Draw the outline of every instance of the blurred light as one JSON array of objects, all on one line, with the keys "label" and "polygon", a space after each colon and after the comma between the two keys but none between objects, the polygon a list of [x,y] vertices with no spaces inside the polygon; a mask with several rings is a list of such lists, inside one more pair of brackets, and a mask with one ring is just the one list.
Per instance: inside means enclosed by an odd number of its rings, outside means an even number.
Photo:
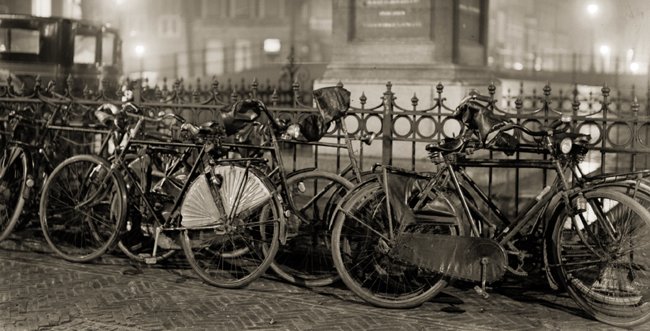
[{"label": "blurred light", "polygon": [[639,63],[636,62],[632,62],[630,65],[630,71],[635,74],[638,73],[640,67]]},{"label": "blurred light", "polygon": [[587,11],[590,16],[596,16],[599,11],[599,6],[596,4],[591,4],[587,5]]},{"label": "blurred light", "polygon": [[601,45],[599,49],[601,55],[606,56],[610,54],[610,47],[606,45]]},{"label": "blurred light", "polygon": [[136,56],[141,57],[143,56],[145,52],[145,48],[144,45],[140,44],[137,44],[134,49]]},{"label": "blurred light", "polygon": [[281,42],[279,39],[273,38],[269,38],[271,39],[265,39],[263,44],[263,48],[265,53],[279,53],[281,49]]},{"label": "blurred light", "polygon": [[513,69],[516,70],[523,70],[523,64],[518,62],[517,62],[513,64]]}]

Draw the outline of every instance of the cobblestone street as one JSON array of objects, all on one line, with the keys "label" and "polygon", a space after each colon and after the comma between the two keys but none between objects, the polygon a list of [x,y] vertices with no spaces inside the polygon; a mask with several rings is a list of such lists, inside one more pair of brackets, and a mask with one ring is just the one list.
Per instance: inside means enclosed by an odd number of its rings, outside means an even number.
[{"label": "cobblestone street", "polygon": [[40,238],[25,240],[24,232],[21,237],[15,237],[0,244],[0,330],[150,330],[183,329],[228,330],[612,330],[612,328],[585,318],[567,297],[507,285],[497,292],[493,290],[489,299],[482,299],[469,286],[451,287],[433,301],[415,309],[405,310],[388,310],[367,306],[342,286],[310,290],[289,285],[270,278],[259,280],[246,289],[229,290],[212,287],[202,283],[180,262],[172,266],[137,267],[126,259],[116,256],[109,256],[94,264],[75,264],[66,262],[52,255]]}]

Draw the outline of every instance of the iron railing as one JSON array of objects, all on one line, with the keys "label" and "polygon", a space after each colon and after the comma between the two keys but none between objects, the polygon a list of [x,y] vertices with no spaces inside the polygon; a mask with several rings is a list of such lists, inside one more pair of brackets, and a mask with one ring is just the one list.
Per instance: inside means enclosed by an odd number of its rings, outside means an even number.
[{"label": "iron railing", "polygon": [[[518,92],[509,90],[497,92],[498,87],[491,83],[483,93],[491,97],[493,111],[531,128],[550,123],[564,114],[572,116],[572,130],[592,134],[592,149],[585,163],[588,171],[623,171],[648,168],[650,149],[650,89],[642,97],[633,88],[630,94],[613,93],[608,86],[602,87],[599,94],[579,95],[577,87],[570,91],[558,91],[554,95],[548,83],[541,92],[535,90],[527,92],[522,84]],[[358,141],[353,142],[362,168],[367,171],[375,163],[392,164],[416,170],[432,170],[424,146],[433,141],[458,134],[459,124],[449,117],[455,107],[446,101],[443,84],[437,83],[430,107],[422,107],[423,102],[414,94],[407,105],[398,104],[392,84],[388,82],[382,97],[374,102],[362,94],[356,98],[359,106],[351,108],[345,120],[349,134],[375,132],[379,137],[368,147]],[[263,100],[277,116],[294,119],[317,110],[312,107],[310,91],[297,83],[292,84],[290,92],[284,94],[254,80],[248,87],[225,89],[215,80],[208,87],[199,83],[193,88],[185,88],[183,82],[179,80],[170,86],[164,83],[159,87],[150,88],[145,85],[135,84],[135,103],[154,114],[161,112],[174,112],[195,123],[218,119],[218,113],[233,102],[242,98],[255,98]],[[492,196],[512,204],[512,210],[517,210],[520,201],[548,183],[550,174],[542,167],[535,169],[535,162],[529,162],[526,166],[504,169],[494,163],[474,163],[473,174]],[[16,109],[30,105],[36,109],[43,106],[39,101],[43,96],[55,103],[70,103],[86,109],[106,102],[119,103],[121,89],[93,91],[85,91],[80,95],[73,95],[67,86],[61,94],[55,92],[52,84],[43,87],[37,78],[33,91],[18,93],[11,85],[0,88],[0,110]],[[347,154],[333,144],[344,142],[340,128],[332,126],[324,139],[330,146],[286,144],[285,163],[294,169],[316,167],[338,172],[348,165]],[[546,155],[520,151],[509,157],[497,151],[480,151],[476,156],[483,159],[546,160]],[[82,115],[76,122],[81,128],[93,122]],[[530,141],[529,137],[514,133],[522,141]]]}]

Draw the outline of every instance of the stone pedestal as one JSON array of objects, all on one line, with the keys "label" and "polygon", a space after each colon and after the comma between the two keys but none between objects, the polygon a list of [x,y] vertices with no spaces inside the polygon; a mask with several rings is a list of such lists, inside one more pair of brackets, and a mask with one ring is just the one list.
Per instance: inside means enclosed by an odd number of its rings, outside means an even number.
[{"label": "stone pedestal", "polygon": [[[381,98],[386,90],[386,82],[391,81],[396,105],[406,109],[412,109],[411,98],[415,95],[418,99],[418,109],[426,109],[434,105],[437,96],[436,85],[442,82],[447,106],[452,108],[473,88],[487,94],[487,87],[493,78],[487,67],[487,26],[488,0],[333,0],[333,39],[332,60],[322,78],[315,82],[314,88],[334,85],[341,81],[352,94],[352,106],[359,107],[362,93],[366,96],[366,108],[371,108],[381,103]],[[364,151],[364,155],[384,153],[384,163],[386,148],[391,149],[394,159],[409,159],[412,149],[409,142],[385,142],[376,144]],[[423,148],[417,147],[416,154],[426,156]],[[401,129],[396,121],[395,129]]]}]

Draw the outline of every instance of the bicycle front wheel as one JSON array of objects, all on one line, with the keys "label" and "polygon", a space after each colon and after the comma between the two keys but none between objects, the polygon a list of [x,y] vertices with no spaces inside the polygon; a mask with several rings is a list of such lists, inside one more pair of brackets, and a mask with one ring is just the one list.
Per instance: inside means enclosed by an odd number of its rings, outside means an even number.
[{"label": "bicycle front wheel", "polygon": [[650,213],[637,202],[622,193],[609,189],[599,189],[584,193],[587,203],[587,209],[574,216],[568,214],[566,210],[561,211],[553,227],[552,240],[553,249],[549,267],[553,269],[561,285],[584,311],[598,320],[611,325],[622,327],[630,327],[644,323],[650,318],[650,239]]},{"label": "bicycle front wheel", "polygon": [[90,155],[79,155],[67,159],[54,169],[44,186],[41,197],[39,213],[42,230],[46,240],[53,251],[62,258],[74,262],[89,262],[99,257],[116,243],[125,218],[126,196],[124,185],[116,171],[112,171],[108,162],[96,156]]},{"label": "bicycle front wheel", "polygon": [[288,236],[287,244],[281,246],[271,267],[283,279],[294,284],[311,287],[329,285],[338,279],[338,274],[332,260],[330,241],[331,220],[338,202],[354,186],[351,182],[336,174],[315,170],[301,173],[292,174],[288,176],[286,185],[291,194],[297,210],[293,211],[299,215],[293,215],[287,220]]},{"label": "bicycle front wheel", "polygon": [[[269,199],[261,205],[237,215],[228,221],[188,228],[182,231],[180,235],[182,246],[188,262],[200,278],[211,285],[227,288],[240,288],[249,284],[264,274],[273,261],[278,250],[279,244],[280,224],[282,220],[282,208],[276,194],[269,194]],[[224,180],[221,193],[225,193],[224,189],[234,187],[243,188],[240,184],[234,185]],[[251,189],[263,189],[270,193],[274,190],[266,183],[263,187],[251,187]],[[245,199],[240,194],[238,199],[230,195],[227,199],[240,200]],[[250,192],[244,184],[243,190],[238,189],[239,192]]]},{"label": "bicycle front wheel", "polygon": [[28,169],[28,163],[27,158],[23,149],[16,147],[13,147],[4,149],[0,162],[0,241],[4,240],[12,231],[18,222],[26,202],[25,190],[27,189]]},{"label": "bicycle front wheel", "polygon": [[[399,227],[395,216],[389,219],[386,204],[386,195],[382,184],[378,181],[369,181],[355,188],[344,198],[337,213],[332,234],[332,254],[335,265],[342,279],[349,289],[366,301],[377,306],[387,308],[408,308],[417,306],[431,299],[447,285],[446,278],[422,271],[416,266],[407,265],[392,258],[390,252]],[[462,226],[458,224],[437,224],[433,221],[417,225],[417,231],[424,233],[456,235],[462,234]],[[446,204],[451,209],[455,208],[446,197],[439,195],[436,199],[438,203]]]}]

